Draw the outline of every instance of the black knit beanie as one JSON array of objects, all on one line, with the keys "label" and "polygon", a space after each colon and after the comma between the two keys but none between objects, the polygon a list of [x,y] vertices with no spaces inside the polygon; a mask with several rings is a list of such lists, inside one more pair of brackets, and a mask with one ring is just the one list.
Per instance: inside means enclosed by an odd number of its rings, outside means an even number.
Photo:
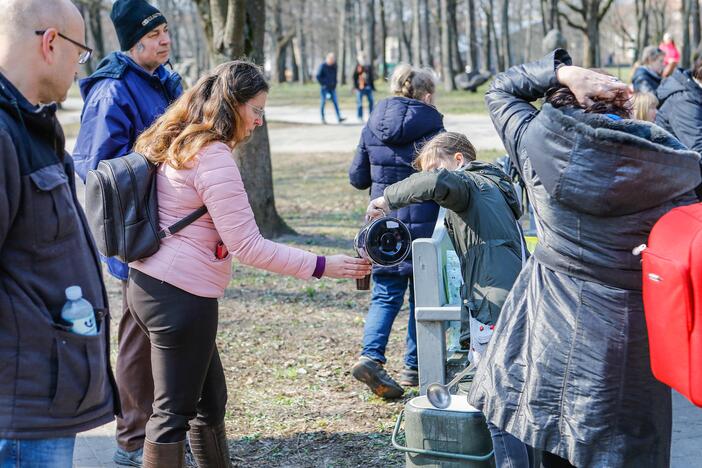
[{"label": "black knit beanie", "polygon": [[113,5],[110,17],[114,25],[118,38],[121,49],[124,51],[131,49],[142,37],[155,28],[162,24],[167,23],[166,19],[160,11],[144,0],[116,0]]}]

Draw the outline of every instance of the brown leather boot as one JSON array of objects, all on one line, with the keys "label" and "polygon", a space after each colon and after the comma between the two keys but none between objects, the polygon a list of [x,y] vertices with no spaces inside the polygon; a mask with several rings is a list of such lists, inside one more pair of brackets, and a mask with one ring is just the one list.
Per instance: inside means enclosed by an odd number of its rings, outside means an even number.
[{"label": "brown leather boot", "polygon": [[185,468],[185,440],[172,443],[155,443],[145,438],[143,453],[142,468]]},{"label": "brown leather boot", "polygon": [[231,468],[230,458],[224,422],[214,426],[198,425],[192,425],[189,433],[190,447],[194,458],[197,463],[199,468]]}]

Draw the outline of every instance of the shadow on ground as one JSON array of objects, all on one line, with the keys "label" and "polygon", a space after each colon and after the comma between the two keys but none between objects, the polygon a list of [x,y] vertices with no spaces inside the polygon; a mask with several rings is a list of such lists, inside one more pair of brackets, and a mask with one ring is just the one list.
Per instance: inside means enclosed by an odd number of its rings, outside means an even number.
[{"label": "shadow on ground", "polygon": [[333,433],[320,431],[294,434],[286,438],[256,438],[246,437],[238,439],[230,439],[230,452],[234,466],[241,467],[388,467],[402,466],[404,462],[404,454],[392,448],[390,440],[392,435],[388,432],[368,433]]}]

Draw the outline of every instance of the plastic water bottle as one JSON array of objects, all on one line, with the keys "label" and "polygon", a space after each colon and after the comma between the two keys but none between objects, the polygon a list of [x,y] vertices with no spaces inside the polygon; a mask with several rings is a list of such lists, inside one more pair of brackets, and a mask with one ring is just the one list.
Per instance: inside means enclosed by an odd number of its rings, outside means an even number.
[{"label": "plastic water bottle", "polygon": [[84,335],[97,335],[97,329],[94,311],[92,305],[82,297],[82,290],[80,286],[70,286],[65,291],[67,301],[62,309],[61,315],[62,319],[71,324],[70,331],[77,334]]}]

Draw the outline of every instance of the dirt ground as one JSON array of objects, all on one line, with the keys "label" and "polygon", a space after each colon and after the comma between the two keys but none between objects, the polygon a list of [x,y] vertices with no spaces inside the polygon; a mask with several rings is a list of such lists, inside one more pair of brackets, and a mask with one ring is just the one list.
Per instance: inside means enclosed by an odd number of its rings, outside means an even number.
[{"label": "dirt ground", "polygon": [[[379,467],[402,466],[404,456],[391,447],[390,435],[403,401],[386,402],[376,397],[350,376],[349,369],[358,357],[370,293],[355,291],[355,282],[329,279],[302,281],[234,264],[233,278],[220,305],[218,346],[227,378],[229,400],[226,421],[233,459],[237,466],[248,467]],[[352,253],[352,239],[359,228],[367,202],[367,192],[354,190],[348,183],[346,172],[352,155],[326,153],[306,155],[276,154],[273,159],[277,207],[286,220],[301,235],[285,237],[281,241],[322,254]],[[408,316],[406,306],[397,319],[388,347],[388,371],[395,376],[401,370]],[[109,279],[109,287],[113,313],[122,309],[117,282]],[[416,390],[407,392],[405,400],[417,394]],[[114,313],[113,331],[120,313]]]}]

